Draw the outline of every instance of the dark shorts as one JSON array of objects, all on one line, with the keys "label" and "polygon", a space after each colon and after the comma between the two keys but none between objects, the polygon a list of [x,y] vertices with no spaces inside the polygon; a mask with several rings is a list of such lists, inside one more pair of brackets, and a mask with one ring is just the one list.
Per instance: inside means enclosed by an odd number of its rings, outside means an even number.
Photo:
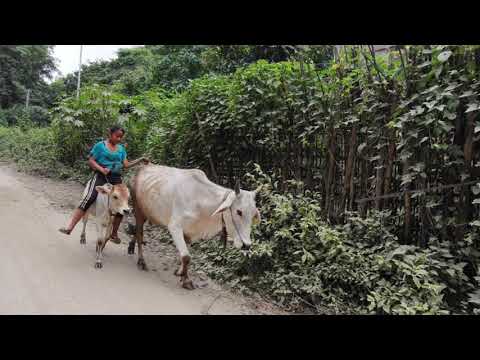
[{"label": "dark shorts", "polygon": [[121,184],[122,182],[121,176],[118,174],[110,174],[106,176],[99,172],[95,172],[92,178],[87,184],[87,191],[85,196],[78,207],[79,208],[84,211],[87,211],[90,206],[94,203],[98,195],[98,193],[95,187],[104,185],[108,182],[113,185]]}]

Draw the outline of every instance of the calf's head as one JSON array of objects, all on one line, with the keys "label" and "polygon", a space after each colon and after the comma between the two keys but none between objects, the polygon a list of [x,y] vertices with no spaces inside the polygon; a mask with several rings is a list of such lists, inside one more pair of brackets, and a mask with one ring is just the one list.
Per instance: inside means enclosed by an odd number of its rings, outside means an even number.
[{"label": "calf's head", "polygon": [[228,235],[233,238],[234,246],[239,249],[249,249],[252,243],[250,235],[251,235],[252,222],[260,222],[260,213],[256,206],[255,198],[260,188],[258,188],[254,191],[246,191],[240,189],[240,184],[237,180],[235,187],[235,191],[230,192],[227,197],[212,215],[213,216],[222,212]]},{"label": "calf's head", "polygon": [[109,210],[112,214],[127,215],[131,210],[128,203],[130,197],[130,193],[128,187],[124,184],[110,185],[112,184],[106,184],[102,186],[96,186],[96,190],[100,193],[108,196],[108,204]]}]

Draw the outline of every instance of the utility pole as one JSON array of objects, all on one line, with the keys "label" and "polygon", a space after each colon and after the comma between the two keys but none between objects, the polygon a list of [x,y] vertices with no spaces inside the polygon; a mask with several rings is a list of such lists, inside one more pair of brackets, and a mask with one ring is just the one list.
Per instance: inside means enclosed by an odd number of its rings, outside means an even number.
[{"label": "utility pole", "polygon": [[82,56],[83,45],[80,45],[80,53],[79,68],[78,73],[77,90],[77,100],[79,99],[80,91],[81,74]]},{"label": "utility pole", "polygon": [[30,98],[30,94],[31,90],[29,89],[27,89],[26,100],[26,109],[28,109],[29,105]]}]

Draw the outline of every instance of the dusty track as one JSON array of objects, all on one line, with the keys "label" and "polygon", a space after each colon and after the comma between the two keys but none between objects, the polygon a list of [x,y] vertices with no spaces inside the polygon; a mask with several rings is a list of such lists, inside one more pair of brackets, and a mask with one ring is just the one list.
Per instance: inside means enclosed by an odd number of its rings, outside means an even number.
[{"label": "dusty track", "polygon": [[105,250],[104,268],[100,270],[94,268],[95,238],[95,227],[91,222],[87,229],[87,245],[79,245],[80,225],[71,236],[62,235],[56,230],[65,224],[71,211],[76,205],[83,188],[80,184],[39,178],[20,173],[7,164],[0,164],[0,239],[1,243],[0,258],[0,314],[249,314],[272,313],[272,309],[267,305],[235,295],[204,278],[205,287],[190,291],[181,288],[173,272],[175,265],[175,257],[162,256],[161,250],[147,249],[146,260],[151,269],[148,273],[136,270],[136,256],[128,256],[126,244],[129,239],[126,234],[120,234],[123,244],[108,243]]}]

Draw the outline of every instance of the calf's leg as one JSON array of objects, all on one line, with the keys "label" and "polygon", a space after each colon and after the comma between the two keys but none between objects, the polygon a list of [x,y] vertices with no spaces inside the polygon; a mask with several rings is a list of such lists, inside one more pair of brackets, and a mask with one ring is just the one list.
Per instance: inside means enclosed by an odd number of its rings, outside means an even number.
[{"label": "calf's leg", "polygon": [[103,267],[103,262],[102,264],[103,256],[103,249],[105,240],[104,237],[100,237],[97,239],[96,252],[96,257],[95,268],[97,268],[99,269]]},{"label": "calf's leg", "polygon": [[103,267],[103,251],[107,242],[108,242],[111,233],[112,225],[112,220],[109,216],[108,223],[104,223],[97,225],[97,231],[98,235],[96,249],[96,257],[95,268],[99,269]]},{"label": "calf's leg", "polygon": [[84,245],[85,243],[86,245],[86,227],[88,220],[88,213],[86,213],[83,217],[83,225],[81,234],[80,239],[80,244]]}]

